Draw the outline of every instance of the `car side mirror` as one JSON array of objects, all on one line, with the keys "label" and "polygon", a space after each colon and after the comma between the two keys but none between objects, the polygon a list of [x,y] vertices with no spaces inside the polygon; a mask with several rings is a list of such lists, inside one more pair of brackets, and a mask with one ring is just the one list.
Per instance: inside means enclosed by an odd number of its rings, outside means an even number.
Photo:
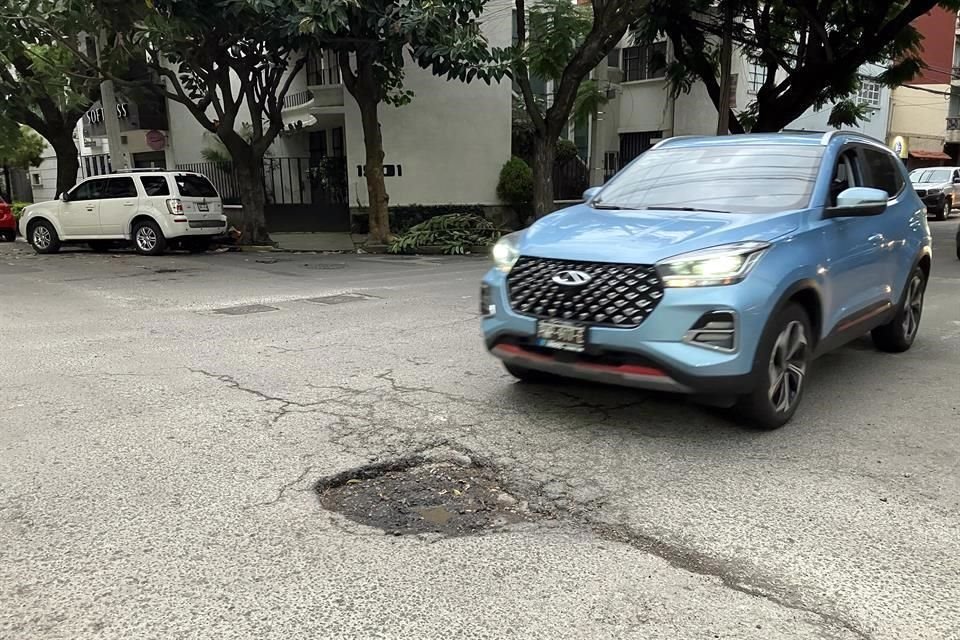
[{"label": "car side mirror", "polygon": [[955,184],[960,184],[960,176],[956,177],[954,177],[952,181],[954,185]]},{"label": "car side mirror", "polygon": [[861,217],[879,215],[886,211],[889,195],[885,190],[862,187],[853,187],[845,190],[838,195],[836,206],[826,207],[824,218]]},{"label": "car side mirror", "polygon": [[584,201],[588,202],[591,200],[601,191],[602,187],[596,186],[595,187],[591,187],[585,190],[582,195]]},{"label": "car side mirror", "polygon": [[70,197],[68,193],[69,192],[63,192],[60,196],[60,200],[65,203],[70,201]]}]

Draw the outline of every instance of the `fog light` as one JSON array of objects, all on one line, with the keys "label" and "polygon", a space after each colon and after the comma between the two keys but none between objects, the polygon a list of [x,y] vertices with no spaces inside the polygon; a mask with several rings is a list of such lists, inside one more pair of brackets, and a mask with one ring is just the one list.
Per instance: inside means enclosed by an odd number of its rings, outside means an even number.
[{"label": "fog light", "polygon": [[492,292],[488,284],[482,284],[480,294],[480,314],[485,317],[496,315],[496,306],[492,300]]},{"label": "fog light", "polygon": [[731,311],[713,311],[705,314],[693,325],[684,337],[685,342],[699,346],[723,351],[732,352],[737,349],[736,330],[736,314]]}]

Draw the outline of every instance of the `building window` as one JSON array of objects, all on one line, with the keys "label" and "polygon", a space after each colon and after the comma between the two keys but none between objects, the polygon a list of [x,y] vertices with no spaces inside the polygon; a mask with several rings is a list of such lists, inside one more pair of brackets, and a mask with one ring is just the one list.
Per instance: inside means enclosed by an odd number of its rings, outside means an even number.
[{"label": "building window", "polygon": [[877,82],[866,80],[862,80],[861,85],[856,98],[857,103],[861,105],[866,105],[872,108],[879,108],[881,105],[881,85]]},{"label": "building window", "polygon": [[667,64],[666,57],[666,42],[650,45],[629,47],[622,50],[622,68],[624,75],[624,81],[638,81],[665,77]]},{"label": "building window", "polygon": [[42,187],[43,185],[42,175],[36,172],[31,174],[31,182],[32,186],[37,187]]},{"label": "building window", "polygon": [[751,61],[748,71],[748,90],[750,94],[757,94],[762,87],[766,79],[766,68],[762,65]]},{"label": "building window", "polygon": [[620,49],[615,47],[608,55],[607,59],[607,63],[609,67],[618,68],[620,67]]}]

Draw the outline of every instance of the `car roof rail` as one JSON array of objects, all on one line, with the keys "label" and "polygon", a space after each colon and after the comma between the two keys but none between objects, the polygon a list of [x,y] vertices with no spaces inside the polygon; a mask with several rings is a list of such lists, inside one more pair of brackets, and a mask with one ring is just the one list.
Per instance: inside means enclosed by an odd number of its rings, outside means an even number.
[{"label": "car roof rail", "polygon": [[884,142],[864,133],[857,131],[835,129],[824,134],[821,139],[821,144],[826,147],[835,137],[844,136],[852,138],[856,138],[861,140],[866,141],[886,147],[887,146]]},{"label": "car roof rail", "polygon": [[136,173],[164,173],[168,171],[166,169],[154,168],[128,168],[114,171],[113,174]]}]

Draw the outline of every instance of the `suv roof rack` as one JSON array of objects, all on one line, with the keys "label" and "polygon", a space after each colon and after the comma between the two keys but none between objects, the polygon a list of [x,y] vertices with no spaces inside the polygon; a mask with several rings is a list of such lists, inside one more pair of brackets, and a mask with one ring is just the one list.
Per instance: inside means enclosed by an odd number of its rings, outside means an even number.
[{"label": "suv roof rack", "polygon": [[130,168],[118,170],[113,172],[114,174],[133,173],[160,173],[167,172],[167,169],[159,168]]}]

